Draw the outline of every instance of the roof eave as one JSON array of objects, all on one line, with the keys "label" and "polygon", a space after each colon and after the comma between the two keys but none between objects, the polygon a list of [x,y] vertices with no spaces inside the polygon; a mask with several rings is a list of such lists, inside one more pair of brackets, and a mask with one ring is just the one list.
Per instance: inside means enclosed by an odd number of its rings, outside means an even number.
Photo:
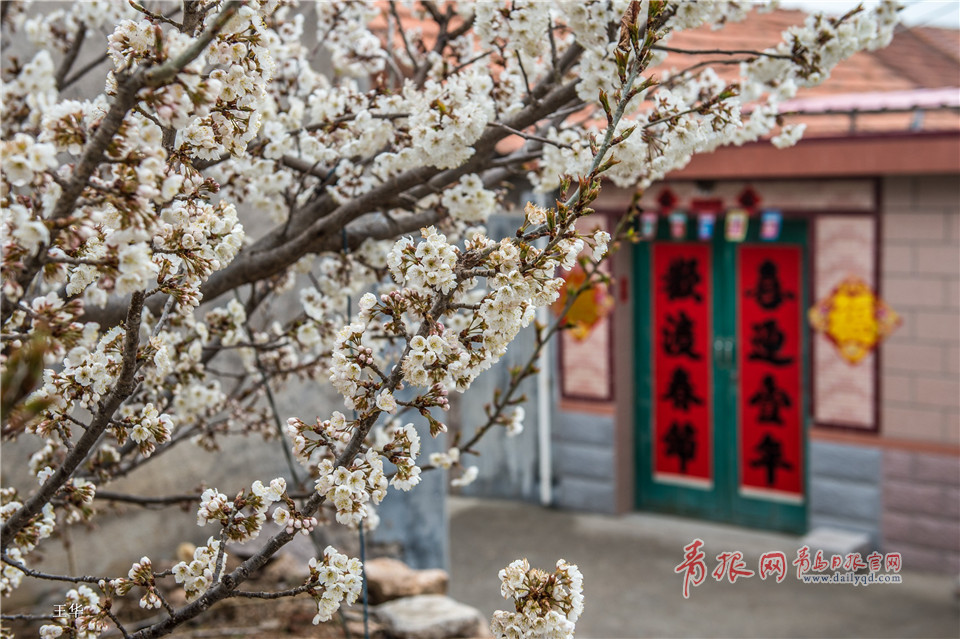
[{"label": "roof eave", "polygon": [[696,156],[684,169],[670,174],[668,179],[693,179],[704,180],[756,178],[793,178],[944,174],[960,174],[960,131],[928,132],[879,134],[803,139],[795,146],[780,150],[767,141],[751,143],[738,147],[723,147],[711,153]]}]

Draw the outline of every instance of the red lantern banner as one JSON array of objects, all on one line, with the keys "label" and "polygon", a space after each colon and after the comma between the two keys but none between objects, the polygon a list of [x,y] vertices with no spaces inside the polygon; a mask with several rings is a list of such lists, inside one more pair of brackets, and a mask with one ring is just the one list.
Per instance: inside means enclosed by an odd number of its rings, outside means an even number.
[{"label": "red lantern banner", "polygon": [[803,499],[802,421],[801,412],[801,255],[799,247],[745,245],[739,247],[737,269],[739,394],[740,491],[744,494],[796,501]]},{"label": "red lantern banner", "polygon": [[707,488],[711,486],[713,477],[712,388],[711,312],[712,306],[711,261],[711,245],[698,243],[657,243],[652,246],[653,333],[651,342],[653,351],[654,461],[654,476],[658,481],[687,484]]}]

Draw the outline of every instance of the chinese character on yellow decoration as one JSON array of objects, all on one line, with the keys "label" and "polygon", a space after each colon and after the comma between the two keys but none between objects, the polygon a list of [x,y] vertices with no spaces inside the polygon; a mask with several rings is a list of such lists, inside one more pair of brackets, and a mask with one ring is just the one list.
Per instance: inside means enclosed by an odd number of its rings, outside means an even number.
[{"label": "chinese character on yellow decoration", "polygon": [[840,355],[850,363],[856,364],[872,351],[879,343],[901,324],[901,317],[876,296],[869,284],[857,277],[849,277],[843,281],[825,298],[817,302],[808,312],[809,321],[814,330],[824,333],[836,346]]},{"label": "chinese character on yellow decoration", "polygon": [[[587,337],[596,324],[610,313],[614,305],[614,300],[603,283],[597,283],[590,289],[580,294],[566,312],[565,318],[570,328],[570,333],[577,341],[581,341]],[[560,290],[560,296],[551,306],[552,311],[559,317],[567,303],[568,297],[583,285],[586,279],[586,272],[578,265],[564,276],[565,284]]]}]

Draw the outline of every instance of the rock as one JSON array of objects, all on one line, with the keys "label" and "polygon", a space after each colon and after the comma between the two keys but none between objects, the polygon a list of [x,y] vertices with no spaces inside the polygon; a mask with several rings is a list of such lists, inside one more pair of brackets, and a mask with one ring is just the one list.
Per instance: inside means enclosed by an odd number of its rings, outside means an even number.
[{"label": "rock", "polygon": [[193,560],[196,547],[194,544],[187,542],[183,542],[177,547],[176,554],[177,561],[184,561],[188,563]]},{"label": "rock", "polygon": [[439,569],[423,570],[414,570],[401,561],[389,558],[378,558],[367,561],[365,567],[370,605],[376,605],[403,597],[410,597],[418,595],[433,594],[441,595],[446,594],[449,578],[447,572]]},{"label": "rock", "polygon": [[[255,577],[279,584],[300,585],[309,575],[308,563],[311,559],[319,554],[317,549],[310,537],[298,533],[294,538],[275,554],[268,558],[267,563]],[[273,535],[267,534],[261,534],[257,538],[241,544],[227,543],[228,561],[242,561],[248,559],[256,554],[268,543]]]},{"label": "rock", "polygon": [[[346,619],[346,629],[351,637],[364,637],[365,627],[362,619]],[[366,629],[371,637],[383,638],[382,629],[379,624],[371,619],[368,622]]]},{"label": "rock", "polygon": [[482,636],[486,623],[479,611],[444,595],[430,594],[401,598],[371,608],[371,615],[381,626],[386,637],[393,639],[446,639]]},{"label": "rock", "polygon": [[300,585],[309,575],[308,561],[295,556],[291,553],[281,552],[274,556],[275,558],[264,567],[262,573],[264,579],[272,584]]}]

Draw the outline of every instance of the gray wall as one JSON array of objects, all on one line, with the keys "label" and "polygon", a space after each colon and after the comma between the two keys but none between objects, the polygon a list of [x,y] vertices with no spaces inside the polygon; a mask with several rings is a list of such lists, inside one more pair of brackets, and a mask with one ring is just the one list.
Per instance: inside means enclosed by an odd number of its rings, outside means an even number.
[{"label": "gray wall", "polygon": [[554,500],[556,505],[565,508],[610,513],[616,512],[615,458],[614,443],[614,420],[613,416],[567,412],[555,408],[554,415],[552,445],[554,454],[553,473],[555,480]]},{"label": "gray wall", "polygon": [[822,526],[867,533],[871,537],[872,545],[876,548],[880,539],[882,455],[880,450],[872,447],[845,445],[812,440],[809,446],[809,491],[808,522],[811,529]]},{"label": "gray wall", "polygon": [[[560,507],[605,512],[615,512],[614,418],[610,416],[574,413],[561,410],[559,406],[559,387],[556,376],[558,370],[556,340],[550,343],[549,364],[544,366],[550,376],[552,433],[551,438],[553,504]],[[534,502],[540,499],[537,390],[535,378],[528,378],[520,388],[527,397],[524,407],[526,413],[524,431],[518,436],[509,439],[501,427],[487,434],[478,447],[481,457],[466,457],[465,464],[477,464],[480,473],[475,483],[461,490],[464,495],[517,499]],[[509,368],[526,361],[535,346],[532,327],[522,331],[501,362],[476,380],[468,394],[458,397],[459,422],[468,438],[485,418],[484,405],[491,402],[495,388],[505,388],[509,380]],[[516,216],[494,216],[487,227],[493,239],[512,234],[522,220]]]},{"label": "gray wall", "polygon": [[[440,469],[422,473],[420,484],[410,491],[406,492],[390,487],[387,495],[378,507],[378,513],[381,519],[380,525],[368,538],[368,553],[396,556],[416,569],[438,568],[449,569],[449,544],[446,505],[447,472]],[[418,424],[418,430],[421,440],[421,456],[417,463],[425,465],[431,453],[445,451],[447,447],[447,436],[442,434],[435,439],[429,435],[429,429]],[[392,472],[393,464],[384,463],[386,473]]]},{"label": "gray wall", "polygon": [[[539,455],[537,435],[538,414],[535,376],[522,382],[517,396],[526,395],[527,401],[522,404],[525,411],[524,430],[517,436],[507,437],[505,429],[498,427],[488,432],[476,447],[480,456],[468,455],[463,458],[463,466],[476,465],[480,471],[474,483],[459,490],[463,495],[517,499],[534,502],[539,496]],[[495,389],[505,389],[509,382],[510,368],[526,363],[535,346],[534,331],[531,326],[522,330],[501,361],[480,376],[466,394],[451,393],[451,424],[462,431],[461,440],[469,439],[486,420],[485,405],[492,403]],[[513,235],[522,222],[520,216],[510,215],[491,216],[488,225],[488,235],[495,239]],[[552,366],[547,368],[550,373],[554,370]]]}]

